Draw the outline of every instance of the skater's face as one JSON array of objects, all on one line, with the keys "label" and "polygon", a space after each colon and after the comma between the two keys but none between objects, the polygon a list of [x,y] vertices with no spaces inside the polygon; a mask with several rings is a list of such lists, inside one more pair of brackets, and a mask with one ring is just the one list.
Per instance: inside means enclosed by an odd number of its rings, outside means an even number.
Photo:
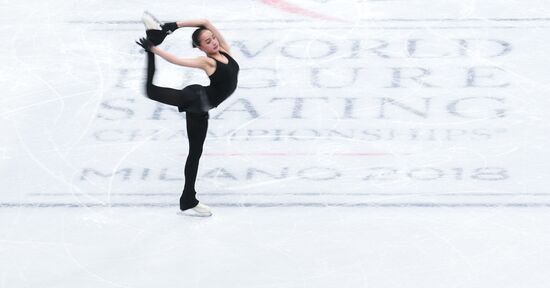
[{"label": "skater's face", "polygon": [[212,53],[219,51],[219,44],[218,40],[214,34],[211,31],[207,30],[203,30],[199,37],[199,48],[203,51],[209,54]]}]

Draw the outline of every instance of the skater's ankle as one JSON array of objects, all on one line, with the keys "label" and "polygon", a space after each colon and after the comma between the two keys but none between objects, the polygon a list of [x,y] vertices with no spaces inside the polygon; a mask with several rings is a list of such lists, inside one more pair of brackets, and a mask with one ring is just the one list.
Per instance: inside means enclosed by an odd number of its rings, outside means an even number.
[{"label": "skater's ankle", "polygon": [[196,207],[199,203],[197,200],[193,201],[182,201],[180,198],[180,210],[183,211]]},{"label": "skater's ankle", "polygon": [[197,204],[197,205],[191,208],[179,211],[184,215],[192,216],[207,217],[212,216],[212,213],[210,207],[200,203]]}]

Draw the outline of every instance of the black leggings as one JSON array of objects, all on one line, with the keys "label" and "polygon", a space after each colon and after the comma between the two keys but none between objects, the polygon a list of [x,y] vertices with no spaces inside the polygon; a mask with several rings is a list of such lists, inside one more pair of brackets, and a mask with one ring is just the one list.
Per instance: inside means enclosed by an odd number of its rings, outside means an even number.
[{"label": "black leggings", "polygon": [[155,70],[155,56],[152,52],[147,52],[148,56],[147,81],[146,84],[147,97],[151,99],[168,105],[177,106],[180,110],[186,111],[186,125],[189,144],[189,151],[184,170],[185,180],[185,185],[180,200],[180,209],[185,210],[194,207],[199,203],[196,197],[195,184],[197,176],[199,161],[202,154],[204,142],[207,134],[209,114],[201,109],[196,103],[200,101],[197,94],[193,92],[194,86],[203,86],[197,85],[192,85],[180,90],[156,86],[152,83]]}]

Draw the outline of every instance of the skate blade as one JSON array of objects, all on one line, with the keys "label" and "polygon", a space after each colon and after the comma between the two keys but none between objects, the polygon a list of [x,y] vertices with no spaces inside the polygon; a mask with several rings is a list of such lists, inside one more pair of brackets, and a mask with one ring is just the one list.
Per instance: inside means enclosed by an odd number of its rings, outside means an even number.
[{"label": "skate blade", "polygon": [[179,215],[181,215],[193,217],[211,217],[212,215],[212,213],[210,212],[206,213],[194,211],[193,209],[187,209],[189,210],[181,211],[181,210],[176,213]]}]

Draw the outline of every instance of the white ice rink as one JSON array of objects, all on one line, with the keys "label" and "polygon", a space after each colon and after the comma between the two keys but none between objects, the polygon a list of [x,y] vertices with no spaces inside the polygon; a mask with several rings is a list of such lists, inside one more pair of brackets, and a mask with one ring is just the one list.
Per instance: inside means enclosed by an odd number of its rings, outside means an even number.
[{"label": "white ice rink", "polygon": [[[0,86],[0,287],[217,287],[528,288],[549,288],[550,243],[549,134],[550,2],[539,0],[460,1],[408,0],[307,0],[163,1],[153,4],[149,1],[0,1]],[[198,199],[213,208],[214,217],[203,219],[177,215],[187,149],[184,114],[144,97],[145,55],[134,41],[145,34],[139,17],[147,9],[164,21],[207,18],[225,35],[241,68],[239,88],[228,100],[210,112],[209,130],[197,180]],[[203,72],[175,66],[157,58],[156,84],[180,89],[192,83],[208,84]],[[190,47],[191,28],[182,28],[167,38],[162,48],[183,58],[202,55]]]}]

